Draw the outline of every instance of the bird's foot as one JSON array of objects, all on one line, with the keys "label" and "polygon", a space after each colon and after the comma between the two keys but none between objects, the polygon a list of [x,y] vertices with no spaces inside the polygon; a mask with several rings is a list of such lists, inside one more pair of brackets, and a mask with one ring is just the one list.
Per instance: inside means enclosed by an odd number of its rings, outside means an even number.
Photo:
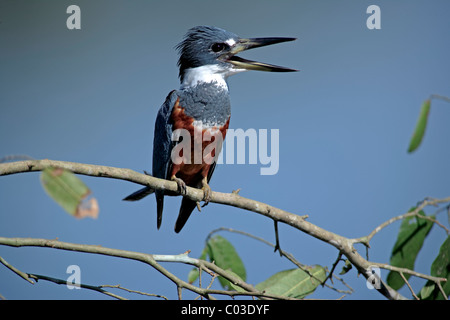
[{"label": "bird's foot", "polygon": [[204,195],[203,199],[204,203],[202,207],[206,206],[210,202],[211,198],[212,191],[210,187],[207,182],[207,178],[205,176],[202,181],[202,189],[204,193]]},{"label": "bird's foot", "polygon": [[173,176],[172,175],[171,180],[176,182],[178,186],[178,190],[182,195],[186,195],[187,191],[186,184],[182,179],[175,177],[177,176]]}]

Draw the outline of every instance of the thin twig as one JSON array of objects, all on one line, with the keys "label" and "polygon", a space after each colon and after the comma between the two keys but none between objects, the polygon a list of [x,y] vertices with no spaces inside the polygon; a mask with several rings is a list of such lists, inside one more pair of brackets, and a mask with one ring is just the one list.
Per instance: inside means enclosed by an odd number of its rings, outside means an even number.
[{"label": "thin twig", "polygon": [[[347,284],[346,284],[344,280],[334,275],[332,275],[351,291],[341,290],[327,284],[326,281],[328,277],[322,282],[309,272],[307,265],[301,263],[297,260],[295,258],[292,254],[283,250],[280,250],[280,255],[286,258],[299,268],[307,273],[310,277],[315,279],[322,283],[325,286],[337,292],[351,294],[354,290]],[[265,244],[273,248],[276,246],[263,238],[254,235],[247,232],[225,227],[221,227],[211,231],[206,238],[206,243],[210,239],[213,234],[221,231],[225,231],[240,234],[252,238]],[[329,276],[332,274],[330,272]]]},{"label": "thin twig", "polygon": [[442,295],[445,300],[448,300],[447,294],[445,292],[440,282],[437,282],[437,285]]},{"label": "thin twig", "polygon": [[132,293],[140,294],[141,295],[153,297],[162,298],[165,300],[169,300],[168,298],[162,295],[149,293],[144,292],[125,288],[119,285],[100,285],[99,288],[114,288],[126,291]]},{"label": "thin twig", "polygon": [[278,221],[274,220],[275,239],[275,246],[274,251],[276,252],[278,249],[280,256],[282,256],[280,244],[279,238],[278,225]]},{"label": "thin twig", "polygon": [[430,97],[430,99],[438,99],[443,101],[448,102],[450,103],[450,98],[448,97],[436,94],[431,94]]},{"label": "thin twig", "polygon": [[15,267],[11,265],[4,259],[0,256],[0,263],[1,263],[7,267],[9,269],[18,275],[22,278],[29,282],[29,283],[33,284],[36,283],[32,281],[27,273],[21,271]]},{"label": "thin twig", "polygon": [[[0,245],[5,245],[15,247],[31,246],[36,247],[47,247],[55,249],[89,253],[111,256],[139,261],[149,265],[161,273],[177,285],[178,296],[181,300],[181,292],[183,288],[201,295],[210,300],[216,300],[211,294],[219,294],[231,296],[241,295],[246,296],[256,296],[261,298],[280,299],[288,299],[290,298],[277,295],[268,294],[259,291],[249,284],[244,282],[238,277],[224,270],[213,263],[198,259],[188,257],[186,253],[178,255],[155,255],[124,250],[110,248],[94,245],[84,245],[64,242],[56,240],[25,238],[10,238],[0,237]],[[183,263],[207,269],[223,277],[237,286],[245,290],[243,292],[218,290],[213,290],[206,288],[200,288],[180,279],[168,271],[159,264],[157,260],[164,262],[172,262]],[[39,275],[33,275],[32,279],[43,279],[61,284],[66,284],[66,281]],[[100,291],[96,286],[89,286],[90,289]]]},{"label": "thin twig", "polygon": [[404,272],[399,272],[399,273],[403,280],[407,285],[410,290],[410,291],[416,300],[420,300],[417,296],[409,283],[403,273]]},{"label": "thin twig", "polygon": [[405,268],[397,267],[390,265],[381,263],[373,262],[372,261],[372,265],[375,266],[392,271],[395,271],[399,273],[404,273],[409,274],[414,276],[432,281],[436,283],[442,282],[446,282],[447,280],[446,278],[438,277],[433,276],[417,272],[416,271]]},{"label": "thin twig", "polygon": [[333,264],[331,269],[327,277],[324,282],[326,282],[329,278],[332,284],[333,283],[332,276],[335,269],[338,263],[340,262],[342,257],[342,253],[340,252],[339,252],[338,256],[334,263]]},{"label": "thin twig", "polygon": [[[220,231],[226,231],[228,232],[240,234],[256,240],[261,242],[273,248],[277,247],[276,246],[270,242],[260,237],[254,235],[247,232],[225,227],[221,227],[211,231],[206,237],[206,241],[208,241],[211,236],[215,233],[219,232]],[[285,257],[295,265],[299,268],[303,270],[307,267],[305,264],[303,264],[296,260],[292,254],[281,249],[279,251],[281,256]]]},{"label": "thin twig", "polygon": [[[107,291],[103,289],[99,286],[96,286],[84,284],[71,283],[70,285],[76,287],[78,287],[91,290],[96,291],[109,296],[115,298],[119,300],[128,300],[125,298]],[[37,281],[39,280],[43,280],[55,283],[56,284],[63,285],[67,285],[67,281],[65,280],[55,278],[36,274],[29,274],[29,276]]]},{"label": "thin twig", "polygon": [[423,201],[419,206],[412,211],[399,215],[388,220],[383,223],[374,229],[369,235],[359,238],[353,240],[354,243],[362,243],[368,245],[371,239],[380,231],[396,221],[404,219],[410,217],[415,217],[426,220],[430,221],[437,224],[445,230],[447,234],[450,233],[448,229],[440,223],[431,217],[419,214],[419,212],[427,206],[434,206],[441,203],[446,203],[450,202],[450,197],[442,199],[427,199]]}]

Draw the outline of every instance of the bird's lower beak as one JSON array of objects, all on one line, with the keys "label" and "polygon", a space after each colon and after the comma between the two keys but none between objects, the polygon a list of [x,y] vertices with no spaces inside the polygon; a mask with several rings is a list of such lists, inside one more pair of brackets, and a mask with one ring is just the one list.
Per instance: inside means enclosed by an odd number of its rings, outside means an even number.
[{"label": "bird's lower beak", "polygon": [[231,50],[229,55],[226,60],[228,62],[240,69],[253,70],[265,71],[274,72],[288,72],[299,71],[297,70],[283,67],[249,60],[241,58],[235,55],[236,54],[243,51],[264,46],[290,41],[296,40],[296,38],[288,38],[275,37],[271,38],[260,38],[240,39],[234,46]]}]

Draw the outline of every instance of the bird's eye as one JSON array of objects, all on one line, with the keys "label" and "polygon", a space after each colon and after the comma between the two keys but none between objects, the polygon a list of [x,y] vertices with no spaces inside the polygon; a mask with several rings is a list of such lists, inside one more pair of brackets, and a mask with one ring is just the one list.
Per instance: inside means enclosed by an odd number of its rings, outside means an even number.
[{"label": "bird's eye", "polygon": [[216,53],[217,53],[225,49],[226,45],[225,43],[215,43],[211,46],[211,50]]}]

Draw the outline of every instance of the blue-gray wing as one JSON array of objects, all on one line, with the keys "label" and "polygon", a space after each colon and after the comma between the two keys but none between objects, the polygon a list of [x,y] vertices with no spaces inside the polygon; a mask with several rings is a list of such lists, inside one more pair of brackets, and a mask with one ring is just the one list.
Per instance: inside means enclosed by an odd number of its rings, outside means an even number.
[{"label": "blue-gray wing", "polygon": [[172,135],[172,127],[171,116],[173,108],[178,98],[176,90],[173,90],[167,97],[164,103],[160,108],[156,117],[155,126],[153,146],[153,176],[164,179],[170,179],[168,170],[170,165],[170,159],[173,146]]},{"label": "blue-gray wing", "polygon": [[[170,179],[169,174],[171,163],[170,159],[173,146],[172,139],[172,129],[171,116],[173,108],[178,98],[177,90],[173,90],[167,97],[164,103],[160,108],[157,115],[155,123],[153,150],[152,176],[164,179]],[[156,196],[157,204],[157,227],[159,228],[161,224],[164,198],[164,191],[158,190],[154,190],[149,187],[144,187],[124,198],[124,200],[131,201],[137,201],[154,192]]]},{"label": "blue-gray wing", "polygon": [[[171,116],[175,103],[179,97],[176,90],[173,90],[168,96],[158,112],[155,124],[155,129],[153,147],[153,176],[164,179],[170,179],[171,157],[172,148],[174,144],[172,140],[172,125]],[[161,224],[164,200],[164,190],[156,190],[155,193],[157,205],[157,224],[158,230]]]}]

